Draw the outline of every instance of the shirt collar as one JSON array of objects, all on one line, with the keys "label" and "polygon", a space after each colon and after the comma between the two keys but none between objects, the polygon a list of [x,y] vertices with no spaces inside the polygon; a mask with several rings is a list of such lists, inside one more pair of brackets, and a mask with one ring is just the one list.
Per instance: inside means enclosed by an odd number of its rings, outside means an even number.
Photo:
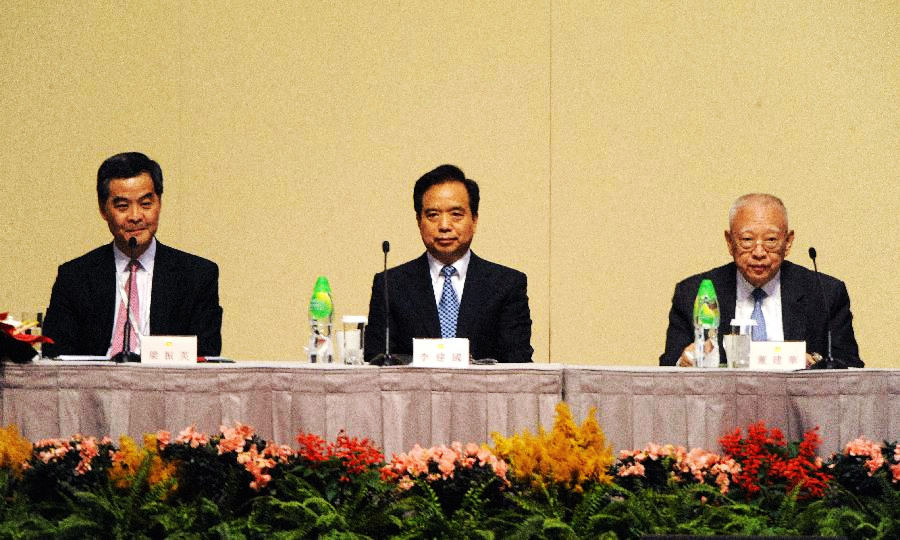
[{"label": "shirt collar", "polygon": [[[744,299],[748,298],[752,298],[752,291],[757,287],[747,281],[739,270],[736,270],[737,276],[737,288],[740,298]],[[767,297],[770,297],[780,290],[780,268],[775,276],[768,282],[761,287],[766,293]]]},{"label": "shirt collar", "polygon": [[[137,258],[142,268],[148,273],[152,273],[153,269],[157,244],[155,236],[151,240],[150,244],[144,253]],[[130,257],[123,252],[113,243],[115,263],[118,272],[124,272],[127,266],[130,261]]]},{"label": "shirt collar", "polygon": [[[467,252],[459,259],[451,264],[456,270],[458,276],[461,282],[464,281],[469,263],[471,259],[471,250],[467,250]],[[440,275],[441,269],[446,265],[433,257],[430,253],[426,252],[431,277],[433,281],[437,280]]]}]

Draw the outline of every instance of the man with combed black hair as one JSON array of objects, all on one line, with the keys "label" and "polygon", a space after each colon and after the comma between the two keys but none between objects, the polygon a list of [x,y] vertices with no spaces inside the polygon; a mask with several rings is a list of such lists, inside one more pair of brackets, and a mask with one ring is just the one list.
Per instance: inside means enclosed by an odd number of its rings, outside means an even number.
[{"label": "man with combed black hair", "polygon": [[527,293],[527,279],[524,273],[482,259],[469,250],[477,226],[480,197],[478,184],[453,165],[442,165],[420,177],[415,184],[413,198],[417,224],[427,252],[416,259],[389,270],[388,293],[390,303],[387,314],[384,307],[384,272],[376,274],[373,284],[365,340],[365,359],[370,360],[385,349],[385,321],[389,320],[391,354],[412,354],[413,338],[469,338],[471,356],[476,359],[492,358],[500,362],[523,363],[532,361],[531,322]]},{"label": "man with combed black hair", "polygon": [[[160,166],[141,152],[129,152],[115,155],[104,161],[98,171],[96,188],[100,213],[113,236],[114,241],[60,266],[44,322],[43,333],[54,340],[55,344],[44,344],[44,356],[75,355],[111,356],[123,350],[127,290],[132,296],[130,351],[140,352],[140,335],[197,335],[198,356],[216,356],[220,354],[222,313],[218,296],[218,266],[211,261],[165,246],[156,240],[163,190],[163,178]],[[138,261],[132,268],[131,257]],[[133,238],[134,249],[128,246]]]}]

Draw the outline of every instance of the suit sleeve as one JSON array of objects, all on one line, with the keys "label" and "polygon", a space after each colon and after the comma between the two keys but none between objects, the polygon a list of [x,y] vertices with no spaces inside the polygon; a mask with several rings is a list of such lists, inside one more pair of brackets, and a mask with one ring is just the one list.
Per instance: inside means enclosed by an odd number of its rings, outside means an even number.
[{"label": "suit sleeve", "polygon": [[532,323],[527,293],[527,276],[520,272],[516,272],[514,282],[507,299],[500,312],[498,324],[501,353],[498,361],[506,363],[532,363],[533,349],[530,343],[531,339]]},{"label": "suit sleeve", "polygon": [[218,285],[219,269],[215,263],[209,262],[201,267],[197,274],[197,284],[195,301],[189,322],[188,334],[196,334],[198,339],[197,352],[199,356],[217,356],[221,354],[222,343],[221,330],[223,311],[219,304]]},{"label": "suit sleeve", "polygon": [[383,352],[385,348],[384,332],[386,315],[384,311],[383,281],[384,277],[382,272],[374,276],[370,300],[367,325],[365,330],[364,351],[364,359],[368,362],[376,355]]},{"label": "suit sleeve", "polygon": [[[832,333],[832,354],[834,358],[842,360],[850,367],[864,367],[864,362],[860,359],[852,323],[852,314],[850,308],[850,299],[845,285],[842,281],[838,281],[832,293],[833,301],[829,307],[829,316],[828,325]],[[824,355],[826,351],[817,351]]]},{"label": "suit sleeve", "polygon": [[693,307],[691,303],[685,300],[685,287],[683,283],[679,283],[675,288],[669,315],[669,321],[666,336],[665,350],[659,359],[659,366],[675,366],[685,347],[694,341],[694,332],[692,320],[692,313]]},{"label": "suit sleeve", "polygon": [[77,289],[70,281],[65,270],[60,266],[52,290],[50,302],[44,319],[42,333],[54,340],[53,344],[47,343],[42,346],[42,355],[51,358],[67,354],[86,354],[86,352],[76,350],[78,339],[77,308],[78,302],[74,296]]}]

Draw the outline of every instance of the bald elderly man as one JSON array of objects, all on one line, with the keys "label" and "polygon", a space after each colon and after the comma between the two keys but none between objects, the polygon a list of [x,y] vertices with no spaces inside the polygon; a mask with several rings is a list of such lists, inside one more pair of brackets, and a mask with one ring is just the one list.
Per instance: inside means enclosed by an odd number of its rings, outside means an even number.
[{"label": "bald elderly man", "polygon": [[853,329],[848,292],[843,282],[825,274],[819,274],[820,280],[814,272],[785,260],[790,252],[795,232],[789,228],[787,210],[780,198],[767,194],[749,194],[736,199],[729,212],[729,228],[724,234],[727,247],[733,262],[683,280],[676,285],[669,316],[665,350],[658,360],[661,366],[692,366],[694,344],[693,305],[701,280],[711,279],[717,292],[721,317],[718,335],[720,350],[723,350],[721,340],[732,318],[755,319],[760,322],[754,332],[754,340],[779,341],[806,341],[808,366],[828,356],[828,331],[831,330],[832,356],[850,367],[863,367]]}]

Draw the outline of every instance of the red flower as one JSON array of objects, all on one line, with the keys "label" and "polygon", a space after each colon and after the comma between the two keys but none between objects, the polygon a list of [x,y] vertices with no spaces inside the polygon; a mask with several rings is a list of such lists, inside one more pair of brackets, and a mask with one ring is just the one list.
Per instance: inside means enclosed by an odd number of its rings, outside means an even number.
[{"label": "red flower", "polygon": [[723,450],[741,465],[741,471],[734,475],[735,484],[745,491],[748,499],[760,492],[763,486],[770,487],[783,484],[786,492],[800,486],[799,497],[804,498],[822,497],[830,475],[822,466],[822,461],[816,455],[816,451],[821,442],[817,427],[805,433],[801,442],[797,444],[795,452],[786,442],[783,434],[777,427],[767,431],[765,423],[760,421],[747,427],[747,439],[742,438],[740,428],[724,436],[719,440]]}]

